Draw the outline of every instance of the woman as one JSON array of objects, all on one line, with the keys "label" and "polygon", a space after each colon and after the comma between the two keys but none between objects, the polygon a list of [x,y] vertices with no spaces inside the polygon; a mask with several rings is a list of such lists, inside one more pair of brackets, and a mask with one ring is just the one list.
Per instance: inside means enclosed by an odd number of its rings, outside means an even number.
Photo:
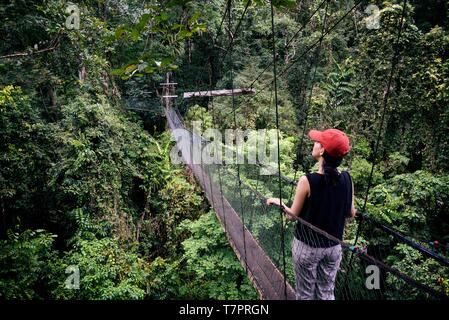
[{"label": "woman", "polygon": [[[354,202],[354,189],[351,177],[348,172],[341,172],[337,169],[344,157],[350,150],[349,139],[342,131],[335,129],[329,129],[324,131],[310,130],[309,136],[315,143],[311,154],[319,163],[318,172],[305,175],[300,178],[297,185],[295,197],[291,209],[283,204],[281,205],[291,221],[298,216],[316,227],[337,238],[342,240],[346,217],[354,217],[356,213]],[[292,249],[296,280],[296,298],[302,300],[334,300],[334,292],[335,280],[342,256],[341,244],[331,240],[323,234],[315,231],[303,223],[298,221],[296,225]],[[271,198],[266,200],[268,205],[280,205],[280,199]]]}]

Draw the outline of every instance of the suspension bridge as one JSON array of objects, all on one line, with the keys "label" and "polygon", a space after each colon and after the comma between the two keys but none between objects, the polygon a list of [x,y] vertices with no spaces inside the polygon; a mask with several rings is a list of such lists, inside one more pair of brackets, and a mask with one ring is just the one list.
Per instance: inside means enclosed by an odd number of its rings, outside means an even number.
[{"label": "suspension bridge", "polygon": [[[416,264],[425,263],[437,273],[447,277],[449,273],[449,261],[444,254],[438,253],[421,242],[401,233],[393,227],[380,223],[365,210],[372,181],[375,161],[373,161],[363,204],[359,208],[355,221],[356,229],[353,242],[342,241],[312,225],[300,217],[291,217],[296,223],[287,222],[284,211],[279,207],[265,205],[267,197],[260,190],[268,190],[286,202],[291,201],[297,177],[292,179],[282,175],[279,161],[276,175],[260,175],[261,164],[194,163],[194,145],[206,146],[210,142],[186,126],[179,111],[173,103],[177,97],[173,80],[169,73],[163,87],[162,101],[169,130],[179,133],[176,146],[183,161],[192,172],[217,216],[235,253],[262,299],[295,299],[294,257],[296,253],[291,253],[291,245],[295,223],[310,234],[308,242],[319,246],[321,241],[331,241],[342,246],[342,259],[335,283],[335,297],[340,300],[395,299],[449,299],[437,281],[427,281],[405,270],[399,270],[386,258],[393,254],[395,246],[400,245],[419,255],[420,259],[410,262]],[[232,101],[235,128],[237,128],[235,95],[248,94],[248,101],[259,93],[252,86],[269,67],[273,66],[273,80],[268,82],[261,90],[271,87],[274,92],[277,133],[280,129],[277,90],[277,78],[286,72],[304,56],[313,50],[316,57],[325,37],[359,5],[359,1],[332,25],[328,25],[326,19],[329,1],[324,0],[311,15],[306,24],[324,7],[324,16],[320,37],[282,71],[278,72],[276,65],[277,56],[274,44],[274,10],[271,4],[271,19],[273,50],[273,60],[247,88],[238,89],[233,86],[233,45],[245,14],[252,1],[248,2],[233,32],[231,17],[232,0],[228,0],[220,26],[220,33],[224,20],[228,17],[229,46],[226,52],[231,72],[231,89],[210,90],[184,93],[184,98],[229,96]],[[373,159],[376,159],[393,79],[400,55],[399,46],[407,4],[404,0],[392,59],[383,101],[383,105]],[[307,125],[308,106],[311,100],[317,66],[315,60],[311,64],[310,92],[305,103],[305,115],[300,143],[302,147]],[[369,289],[366,284],[368,266],[376,266],[380,272],[379,288]],[[300,155],[298,150],[295,165],[297,173]],[[302,33],[298,30],[288,43]],[[277,150],[279,159],[279,134],[277,140]],[[362,236],[365,243],[358,243]]]}]

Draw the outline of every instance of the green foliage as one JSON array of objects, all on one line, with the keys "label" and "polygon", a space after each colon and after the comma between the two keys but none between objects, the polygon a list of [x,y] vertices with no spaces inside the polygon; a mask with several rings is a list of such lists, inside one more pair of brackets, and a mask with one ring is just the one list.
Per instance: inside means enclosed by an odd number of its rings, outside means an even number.
[{"label": "green foliage", "polygon": [[56,235],[49,233],[41,229],[36,230],[26,230],[21,233],[9,230],[7,240],[0,240],[0,297],[3,299],[17,299],[21,300],[36,299],[43,299],[48,298],[49,282],[51,282],[58,262],[58,257],[57,253],[52,246]]},{"label": "green foliage", "polygon": [[386,176],[388,177],[392,177],[397,174],[401,174],[406,172],[407,170],[407,166],[411,160],[399,152],[394,152],[389,155],[388,159],[384,163],[384,171]]},{"label": "green foliage", "polygon": [[324,92],[318,92],[312,101],[312,104],[310,112],[315,113],[319,113],[321,116],[317,122],[318,127],[329,127],[340,128],[345,131],[349,127],[346,115],[356,113],[357,111],[351,100],[357,85],[349,80],[354,77],[354,70],[350,67],[349,58],[340,65],[339,65],[332,56],[334,64],[332,68],[336,71],[332,71],[327,74],[327,78],[321,85],[319,90]]},{"label": "green foliage", "polygon": [[133,123],[117,109],[104,101],[96,102],[84,97],[80,97],[62,108],[63,119],[61,119],[55,138],[55,143],[57,147],[57,161],[48,172],[51,178],[49,185],[52,191],[57,194],[61,209],[65,208],[69,212],[75,209],[87,212],[91,219],[105,228],[104,232],[113,228],[120,231],[120,235],[125,239],[134,238],[132,226],[124,222],[128,220],[135,221],[139,218],[139,207],[145,207],[145,198],[134,202],[129,192],[134,188],[141,189],[146,197],[166,184],[171,178],[168,163],[168,151],[160,146],[156,140],[143,132],[138,124]]},{"label": "green foliage", "polygon": [[[141,299],[149,296],[146,290],[148,278],[146,259],[176,258],[188,231],[177,227],[185,219],[195,219],[205,211],[205,204],[196,187],[180,170],[171,164],[170,153],[173,144],[168,133],[149,135],[138,116],[126,114],[119,103],[122,89],[128,102],[141,98],[142,92],[153,91],[153,83],[137,80],[122,82],[112,76],[117,75],[124,79],[139,76],[159,82],[162,72],[175,70],[185,52],[184,43],[206,31],[205,20],[200,13],[201,5],[191,1],[152,1],[145,3],[133,0],[118,0],[110,2],[83,1],[77,4],[81,13],[80,29],[66,29],[65,1],[15,1],[0,7],[0,17],[3,22],[0,33],[6,35],[0,46],[0,70],[3,74],[0,86],[0,148],[5,151],[0,159],[0,205],[4,218],[0,223],[2,270],[0,274],[1,298],[35,299],[44,298],[73,299]],[[81,282],[79,291],[64,288],[65,269],[69,264],[80,267]],[[49,231],[14,233],[6,240],[6,231],[17,224],[24,227],[41,228]],[[235,257],[228,247],[223,249],[229,263],[235,263]],[[200,292],[203,283],[192,278]],[[53,248],[53,234],[59,235]],[[214,290],[213,295],[219,296],[224,294]]]},{"label": "green foliage", "polygon": [[150,200],[151,211],[153,214],[151,218],[144,222],[146,232],[141,236],[140,245],[143,251],[150,255],[156,253],[161,256],[176,255],[181,246],[183,238],[183,232],[178,229],[179,224],[188,219],[196,219],[203,211],[203,200],[196,189],[181,175],[175,175],[171,183],[160,189],[157,196]]},{"label": "green foliage", "polygon": [[162,299],[170,298],[185,299],[256,299],[257,295],[245,274],[244,270],[236,259],[218,222],[213,212],[208,212],[195,221],[186,220],[179,226],[180,232],[187,232],[190,236],[182,243],[183,253],[178,259],[168,260],[159,258],[152,262],[151,267],[152,280],[150,282],[150,290],[153,298]]},{"label": "green foliage", "polygon": [[406,234],[415,236],[413,238],[428,240],[437,239],[444,242],[448,240],[447,236],[449,229],[447,214],[448,210],[447,206],[449,197],[449,180],[447,176],[438,176],[425,171],[418,171],[412,174],[406,174],[398,175],[388,181],[384,184],[377,186],[371,191],[369,200],[372,205],[368,210],[375,216],[398,228]]},{"label": "green foliage", "polygon": [[[193,180],[171,164],[169,156],[173,144],[168,134],[158,134],[165,128],[158,97],[154,92],[166,72],[171,72],[180,89],[187,91],[250,86],[256,89],[257,96],[236,97],[236,127],[244,129],[276,129],[272,66],[271,8],[268,2],[257,0],[252,2],[234,39],[232,51],[223,59],[229,43],[226,21],[220,26],[225,0],[202,2],[186,0],[158,1],[117,0],[111,1],[80,1],[81,29],[71,31],[64,26],[66,1],[15,0],[1,6],[0,81],[0,206],[4,219],[0,222],[0,296],[6,299],[68,298],[73,299],[209,298],[226,299],[255,298],[255,294],[212,214],[201,215],[209,210]],[[395,68],[387,108],[367,210],[376,219],[392,225],[423,242],[435,239],[449,243],[448,209],[449,99],[449,43],[447,11],[428,1],[408,4],[400,41],[395,45],[402,9],[398,2],[381,3],[380,30],[367,30],[361,6],[321,41],[321,48],[302,54],[321,36],[321,26],[325,19],[329,26],[347,12],[347,2],[329,2],[326,18],[323,6],[307,25],[306,20],[322,1],[275,1],[275,49],[277,53],[281,173],[293,177],[295,150],[304,158],[310,153],[309,141],[300,147],[302,129],[338,127],[350,135],[353,148],[349,162],[358,197],[366,192],[373,153],[378,133],[391,63],[396,48],[401,55]],[[392,265],[431,286],[448,291],[448,276],[431,261],[379,233],[369,234],[364,230],[359,245],[384,249],[383,257]],[[204,120],[203,127],[234,127],[233,103],[229,97],[196,99],[186,119]],[[274,214],[250,217],[248,226],[274,260],[278,259],[279,222]],[[279,196],[276,177],[258,178],[259,169],[243,165],[240,178],[267,196]],[[78,265],[81,271],[81,290],[67,290],[64,286],[65,266]],[[388,283],[411,297],[422,297],[395,278],[388,278]],[[149,113],[143,116],[126,114],[122,107],[149,106]],[[229,176],[225,191],[237,206],[235,178]],[[247,0],[233,3],[232,22],[240,17],[247,4]],[[261,208],[250,192],[243,192],[248,205]],[[350,222],[345,235],[346,239],[355,239],[355,224]],[[281,191],[284,199],[289,197],[291,188],[284,186]],[[18,224],[25,232],[9,231]],[[287,42],[303,26],[296,40]],[[308,159],[300,159],[306,171]],[[293,275],[289,261],[288,276]]]},{"label": "green foliage", "polygon": [[351,153],[361,158],[365,158],[365,159],[369,158],[371,151],[368,141],[364,137],[360,138],[356,141],[353,141],[353,143]]},{"label": "green foliage", "polygon": [[[155,0],[147,4],[143,7],[137,6],[137,17],[136,22],[123,24],[119,25],[114,32],[115,39],[122,43],[131,44],[135,47],[140,48],[143,44],[143,50],[139,55],[135,55],[133,60],[120,67],[113,70],[113,74],[120,76],[124,81],[134,76],[143,76],[144,74],[161,73],[175,70],[179,67],[175,64],[175,59],[179,57],[184,52],[183,47],[185,41],[191,38],[196,34],[200,34],[206,31],[206,24],[199,22],[200,14],[190,1],[171,1],[165,5],[162,1]],[[150,37],[152,43],[148,43]]]},{"label": "green foliage", "polygon": [[[253,96],[237,97],[235,100],[235,106],[232,105],[232,100],[228,97],[218,97],[210,104],[209,109],[211,109],[219,126],[225,128],[234,127],[233,113],[234,107],[237,108],[236,113],[236,124],[238,128],[247,129],[272,129],[276,128],[276,117],[274,101],[274,92],[269,90],[262,90],[262,85],[257,82],[254,86],[258,95]],[[278,96],[279,126],[284,133],[288,135],[295,135],[297,131],[295,124],[295,111],[289,95],[287,91],[279,89]],[[234,84],[236,88],[248,86],[254,76],[263,70],[256,67],[252,61],[249,65],[235,75]],[[260,77],[265,81],[273,81],[271,72],[267,71]],[[224,79],[223,82],[230,80]]]},{"label": "green foliage", "polygon": [[[365,159],[361,158],[356,158],[352,160],[351,175],[354,185],[355,193],[360,196],[365,196],[368,185],[369,175],[371,170],[372,164]],[[375,166],[371,183],[371,188],[383,182],[383,177],[382,173],[379,168]]]},{"label": "green foliage", "polygon": [[[19,86],[6,86],[0,89],[0,147],[2,154],[0,161],[0,199],[3,209],[10,213],[4,217],[10,227],[19,223],[16,217],[21,216],[24,223],[36,219],[36,211],[32,210],[37,206],[43,205],[48,198],[45,194],[46,185],[45,170],[49,167],[49,163],[52,156],[52,141],[51,136],[53,130],[50,126],[46,126],[39,113],[32,109],[29,97],[23,93]],[[3,231],[6,231],[7,227],[3,225]],[[40,228],[42,224],[34,225]]]},{"label": "green foliage", "polygon": [[191,129],[192,129],[191,124],[192,121],[200,121],[201,123],[201,127],[200,129],[204,130],[210,128],[214,128],[214,124],[212,118],[212,117],[206,109],[197,105],[193,105],[195,106],[189,107],[189,108],[184,120],[187,126]]},{"label": "green foliage", "polygon": [[65,282],[61,281],[59,286],[52,291],[55,298],[60,299],[105,300],[122,299],[143,299],[146,295],[146,287],[148,272],[148,264],[133,251],[132,248],[125,248],[121,247],[116,239],[110,238],[105,238],[98,240],[83,240],[79,241],[74,249],[64,255],[63,264],[63,270],[72,265],[79,267],[80,277],[79,289],[69,289],[65,288]]},{"label": "green foliage", "polygon": [[[436,261],[432,259],[426,259],[417,251],[403,244],[398,244],[395,248],[395,253],[398,255],[390,256],[387,260],[392,266],[405,274],[412,275],[413,279],[421,283],[427,284],[429,286],[439,292],[447,291],[447,285],[445,286],[444,280],[449,276],[449,272]],[[387,278],[387,283],[395,289],[389,292],[389,299],[429,299],[429,296],[423,292],[407,284],[402,280],[389,274]]]}]

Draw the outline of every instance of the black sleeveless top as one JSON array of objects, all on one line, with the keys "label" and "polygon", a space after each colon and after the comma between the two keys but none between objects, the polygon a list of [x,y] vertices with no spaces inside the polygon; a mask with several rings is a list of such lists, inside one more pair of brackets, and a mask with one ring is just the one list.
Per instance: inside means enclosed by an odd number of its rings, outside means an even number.
[{"label": "black sleeveless top", "polygon": [[[339,179],[335,186],[331,186],[326,185],[324,175],[316,173],[310,173],[306,175],[310,186],[310,197],[307,197],[299,216],[306,221],[320,229],[337,238],[342,240],[345,223],[345,219],[350,216],[352,204],[352,183],[351,178],[348,172],[344,171],[340,175]],[[295,230],[295,237],[299,240],[312,247],[329,247],[339,244],[316,232],[304,224],[298,221]]]}]

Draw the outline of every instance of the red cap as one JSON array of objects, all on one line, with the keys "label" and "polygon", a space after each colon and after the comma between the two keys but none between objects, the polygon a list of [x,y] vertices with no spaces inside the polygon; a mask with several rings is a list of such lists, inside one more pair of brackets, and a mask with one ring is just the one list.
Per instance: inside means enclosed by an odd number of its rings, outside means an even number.
[{"label": "red cap", "polygon": [[334,157],[340,158],[346,155],[350,150],[349,139],[345,133],[337,129],[328,129],[323,131],[311,130],[308,135],[313,140],[321,143],[328,154]]}]

